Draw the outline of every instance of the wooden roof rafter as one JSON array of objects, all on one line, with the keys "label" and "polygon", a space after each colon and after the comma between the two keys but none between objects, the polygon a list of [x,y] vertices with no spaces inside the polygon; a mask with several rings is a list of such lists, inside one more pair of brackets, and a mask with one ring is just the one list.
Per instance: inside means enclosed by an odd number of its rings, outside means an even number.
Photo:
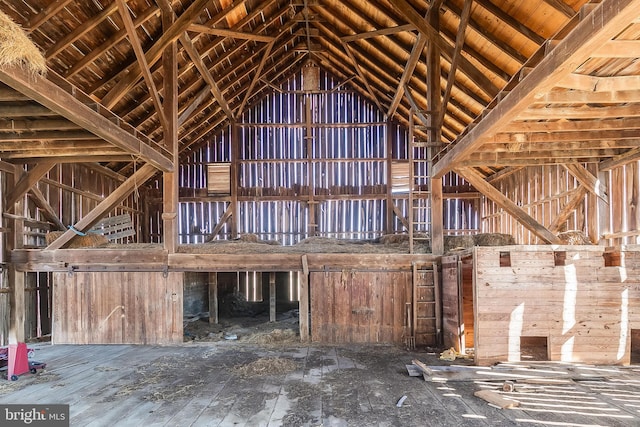
[{"label": "wooden roof rafter", "polygon": [[581,121],[611,121],[621,117],[637,117],[637,107],[633,105],[616,104],[595,107],[587,104],[573,107],[548,105],[532,108],[538,101],[569,77],[581,66],[604,44],[618,35],[640,15],[640,0],[605,0],[597,5],[590,5],[576,26],[561,40],[547,44],[544,48],[546,55],[510,91],[503,94],[493,108],[480,120],[440,155],[434,166],[434,177],[441,177],[446,171],[461,165],[477,165],[485,161],[489,164],[516,165],[528,161],[530,165],[546,163],[573,155],[575,159],[589,159],[594,162],[609,157],[621,156],[620,150],[582,150],[564,153],[555,151],[533,155],[514,153],[506,158],[491,159],[491,153],[486,157],[477,154],[479,148],[508,126],[524,130],[529,126],[539,126],[544,129],[545,125],[528,125],[530,120],[545,120],[549,122],[549,131],[560,116],[569,126],[578,126]]}]

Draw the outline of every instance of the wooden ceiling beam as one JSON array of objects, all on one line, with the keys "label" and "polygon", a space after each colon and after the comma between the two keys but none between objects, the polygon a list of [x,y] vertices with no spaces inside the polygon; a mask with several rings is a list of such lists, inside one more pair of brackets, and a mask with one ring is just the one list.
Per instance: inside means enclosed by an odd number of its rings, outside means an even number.
[{"label": "wooden ceiling beam", "polygon": [[380,102],[379,98],[373,90],[370,84],[366,74],[360,66],[353,53],[351,49],[352,49],[347,43],[341,42],[344,50],[349,58],[351,65],[360,79],[364,85],[372,100],[377,107],[380,111],[384,111]]},{"label": "wooden ceiling beam", "polygon": [[[636,75],[626,75],[603,77],[599,77],[571,72],[565,76],[556,83],[556,86],[568,89],[592,92],[615,92],[629,90],[640,89],[640,76]],[[593,51],[590,55],[592,57]]]},{"label": "wooden ceiling beam", "polygon": [[387,111],[386,116],[390,118],[394,115],[401,101],[404,94],[406,84],[412,76],[417,65],[421,57],[424,53],[427,41],[427,38],[421,33],[418,35],[406,64],[402,75],[399,81],[393,98]]},{"label": "wooden ceiling beam", "polygon": [[159,122],[164,130],[169,129],[169,124],[165,115],[161,99],[146,59],[145,53],[142,47],[128,8],[124,0],[116,0],[119,12],[127,32],[129,41],[134,51],[142,75],[147,85],[148,91],[153,103]]},{"label": "wooden ceiling beam", "polygon": [[[126,38],[127,34],[127,29],[121,29],[103,42],[98,46],[85,54],[83,56],[79,61],[75,63],[63,73],[64,77],[68,78],[72,77],[98,58],[106,53],[114,46]],[[145,23],[152,18],[160,13],[160,9],[154,6],[148,6],[134,21],[134,26],[137,28]]]},{"label": "wooden ceiling beam", "polygon": [[206,83],[190,100],[188,104],[181,110],[178,119],[178,126],[182,126],[191,116],[196,110],[211,93],[211,87]]},{"label": "wooden ceiling beam", "polygon": [[51,130],[35,131],[22,131],[18,130],[11,132],[0,131],[0,143],[7,142],[14,142],[38,140],[39,141],[65,141],[86,140],[97,139],[95,135],[83,129],[79,130],[60,131]]},{"label": "wooden ceiling beam", "polygon": [[72,31],[60,39],[45,52],[45,58],[50,59],[58,54],[80,38],[84,36],[96,27],[108,17],[115,12],[118,6],[115,2],[105,6],[104,9],[90,19],[85,21],[82,23]]},{"label": "wooden ceiling beam", "polygon": [[573,9],[562,0],[542,0],[546,3],[551,6],[558,11],[564,14],[566,17],[571,18],[575,15],[576,15],[576,11]]},{"label": "wooden ceiling beam", "polygon": [[257,34],[249,33],[233,30],[221,28],[213,28],[205,25],[197,24],[192,24],[188,27],[188,31],[208,34],[228,38],[243,39],[267,43],[273,42],[274,37]]},{"label": "wooden ceiling beam", "polygon": [[13,103],[0,103],[0,117],[7,119],[15,118],[19,119],[39,117],[56,116],[59,115],[50,109],[42,105],[33,102],[17,103],[11,102]]},{"label": "wooden ceiling beam", "polygon": [[275,39],[268,44],[260,62],[256,70],[249,86],[245,91],[245,95],[240,105],[236,111],[236,117],[240,117],[242,115],[245,106],[252,93],[254,88],[259,81],[262,75],[262,72],[272,50],[275,43]]},{"label": "wooden ceiling beam", "polygon": [[44,195],[36,185],[35,185],[28,189],[31,196],[31,199],[36,206],[42,213],[45,218],[50,222],[53,223],[57,230],[66,230],[65,226],[60,219],[55,211],[51,206]]},{"label": "wooden ceiling beam", "polygon": [[574,29],[550,51],[530,73],[516,86],[472,129],[459,139],[447,153],[434,164],[433,177],[441,177],[449,170],[453,169],[482,144],[485,138],[500,130],[500,128],[513,120],[530,105],[535,102],[536,94],[547,92],[566,76],[587,60],[592,52],[600,45],[616,36],[630,21],[640,15],[640,0],[603,0],[587,19],[580,21]]},{"label": "wooden ceiling beam", "polygon": [[116,172],[98,163],[93,162],[91,163],[86,163],[82,165],[91,170],[97,172],[102,175],[110,178],[117,181],[122,182],[126,181],[127,177]]},{"label": "wooden ceiling beam", "polygon": [[547,158],[564,159],[565,162],[574,159],[597,159],[605,157],[617,156],[624,152],[624,149],[607,148],[597,149],[585,149],[569,150],[561,146],[561,148],[556,150],[526,151],[494,152],[478,151],[468,158],[476,165],[480,164],[485,160],[488,165],[497,164],[506,165],[515,160],[528,160],[532,166],[537,160]]},{"label": "wooden ceiling beam", "polygon": [[515,121],[505,126],[501,129],[500,133],[517,133],[522,134],[540,132],[562,132],[585,131],[614,130],[635,129],[640,128],[640,118],[632,118],[600,119],[578,120],[567,120],[559,118],[557,121],[535,122]]},{"label": "wooden ceiling beam", "polygon": [[609,205],[609,192],[599,179],[581,165],[580,164],[571,162],[563,165],[576,179],[587,191],[596,196]]},{"label": "wooden ceiling beam", "polygon": [[584,105],[582,106],[572,107],[562,106],[542,108],[528,108],[519,113],[516,117],[517,120],[543,120],[556,119],[560,117],[565,120],[578,119],[599,119],[626,117],[640,117],[640,104],[625,104],[627,105],[591,106]]},{"label": "wooden ceiling beam", "polygon": [[[209,0],[194,0],[179,18],[178,17],[173,26],[164,32],[161,36],[145,54],[146,63],[153,66],[160,58],[164,49],[172,42],[179,38],[193,21],[196,18],[202,13],[206,5]],[[133,88],[142,76],[142,72],[138,60],[124,69],[118,82],[102,99],[102,104],[109,108],[113,108],[118,101],[129,91]]]},{"label": "wooden ceiling beam", "polygon": [[46,22],[74,0],[54,0],[38,13],[34,17],[29,23],[27,27],[30,33],[34,31],[41,25]]},{"label": "wooden ceiling beam", "polygon": [[628,89],[630,90],[606,91],[598,92],[582,90],[554,90],[536,98],[537,103],[533,105],[566,104],[612,104],[635,103],[640,103],[640,89]]},{"label": "wooden ceiling beam", "polygon": [[472,0],[477,4],[489,12],[501,21],[511,28],[539,46],[543,44],[546,40],[543,36],[539,35],[525,24],[518,21],[506,12],[494,4],[489,0]]},{"label": "wooden ceiling beam", "polygon": [[5,200],[5,206],[11,210],[13,209],[13,205],[22,197],[43,177],[55,166],[55,163],[50,160],[46,162],[39,163],[30,170],[24,173],[23,174],[7,194]]},{"label": "wooden ceiling beam", "polygon": [[[528,58],[517,49],[513,47],[508,43],[501,39],[492,32],[487,31],[484,27],[483,23],[477,21],[471,17],[469,19],[469,28],[473,29],[478,34],[485,39],[491,44],[501,51],[512,60],[520,64],[524,64]],[[452,2],[445,2],[444,6],[460,18],[462,16],[462,12],[460,8]]]},{"label": "wooden ceiling beam", "polygon": [[[145,164],[94,208],[79,221],[73,227],[80,232],[87,232],[91,227],[97,223],[114,208],[120,204],[125,198],[143,184],[158,171],[150,164]],[[69,229],[61,236],[45,248],[45,250],[52,250],[59,249],[65,246],[77,234],[74,230]]]},{"label": "wooden ceiling beam", "polygon": [[525,144],[534,143],[546,143],[565,142],[569,143],[586,141],[613,140],[630,140],[637,145],[640,141],[639,139],[640,135],[636,129],[607,129],[599,130],[596,129],[592,130],[561,131],[549,132],[517,132],[507,133],[501,132],[486,140],[486,145],[489,150],[494,144],[519,143]]},{"label": "wooden ceiling beam", "polygon": [[416,27],[412,24],[406,24],[393,27],[380,29],[341,37],[342,41],[347,43],[352,42],[358,40],[362,40],[375,37],[390,35],[396,34],[400,32],[404,32],[415,31]]},{"label": "wooden ceiling beam", "polygon": [[172,171],[174,166],[170,159],[132,134],[120,128],[117,123],[113,123],[107,118],[99,114],[67,92],[62,90],[50,81],[42,77],[34,76],[19,67],[12,66],[0,68],[0,80],[51,110],[73,122],[97,136],[134,155],[138,156],[163,170]]},{"label": "wooden ceiling beam", "polygon": [[207,83],[214,97],[229,119],[230,120],[234,120],[234,115],[228,103],[225,99],[217,83],[212,76],[210,71],[203,62],[199,52],[198,52],[187,33],[183,33],[179,38],[180,42],[192,61],[205,82]]},{"label": "wooden ceiling beam", "polygon": [[[439,33],[433,29],[413,7],[407,0],[390,0],[391,4],[401,13],[422,33],[432,42],[436,44],[450,62],[453,57],[453,47],[446,41],[442,37]],[[484,92],[492,99],[500,90],[479,70],[465,57],[461,57],[460,62],[460,70],[480,88]]]},{"label": "wooden ceiling beam", "polygon": [[606,160],[601,161],[599,164],[599,171],[606,171],[640,160],[640,148],[636,148],[623,153]]},{"label": "wooden ceiling beam", "polygon": [[483,176],[471,168],[459,168],[454,171],[466,180],[485,196],[493,201],[526,228],[548,244],[561,244],[560,239],[513,202],[492,185],[487,182]]},{"label": "wooden ceiling beam", "polygon": [[577,140],[569,142],[560,141],[556,142],[532,142],[516,143],[518,142],[485,144],[478,149],[477,153],[512,153],[515,151],[532,153],[533,152],[550,152],[556,150],[566,150],[577,153],[584,149],[586,153],[590,150],[600,150],[615,149],[619,150],[637,148],[640,144],[640,139],[617,140],[583,141]]},{"label": "wooden ceiling beam", "polygon": [[569,197],[569,199],[554,218],[548,228],[553,234],[558,233],[569,218],[580,204],[584,202],[587,193],[587,189],[583,184],[576,189],[572,193]]},{"label": "wooden ceiling beam", "polygon": [[81,129],[78,125],[65,119],[49,119],[41,118],[36,120],[25,120],[21,119],[11,120],[0,120],[0,132],[27,132],[50,131],[56,130],[59,131],[76,130]]},{"label": "wooden ceiling beam", "polygon": [[603,44],[600,48],[593,52],[592,57],[599,58],[635,58],[640,57],[640,40],[622,40],[618,39],[616,40],[611,40]]},{"label": "wooden ceiling beam", "polygon": [[451,62],[451,64],[441,104],[442,106],[440,114],[436,121],[438,126],[442,126],[443,121],[447,111],[452,89],[456,80],[456,72],[459,65],[459,61],[461,57],[461,51],[464,44],[466,31],[471,14],[471,7],[474,0],[464,0],[463,8],[460,17],[457,36],[455,40],[453,56]]}]

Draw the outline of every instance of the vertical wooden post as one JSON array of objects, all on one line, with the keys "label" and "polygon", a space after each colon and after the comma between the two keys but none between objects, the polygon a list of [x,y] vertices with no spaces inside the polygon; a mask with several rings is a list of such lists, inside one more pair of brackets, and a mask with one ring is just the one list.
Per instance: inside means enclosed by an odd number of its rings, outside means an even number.
[{"label": "vertical wooden post", "polygon": [[317,231],[316,206],[316,202],[314,199],[315,188],[314,183],[312,156],[313,150],[313,121],[310,95],[305,95],[305,122],[306,126],[305,131],[306,153],[307,159],[307,174],[309,181],[308,203],[309,213],[308,227],[307,228],[308,236],[315,236]]},{"label": "vertical wooden post", "polygon": [[302,342],[308,342],[310,337],[309,330],[309,307],[310,297],[309,268],[306,254],[302,256],[302,273],[300,282],[299,299],[299,316],[300,338]]},{"label": "vertical wooden post", "polygon": [[269,292],[270,318],[270,322],[276,322],[276,272],[270,272],[269,277]]},{"label": "vertical wooden post", "polygon": [[436,179],[430,178],[431,193],[431,241],[432,253],[435,255],[442,255],[444,251],[443,201],[442,188],[442,179],[440,178]]},{"label": "vertical wooden post", "polygon": [[[178,217],[177,213],[179,208],[178,181],[178,166],[179,162],[178,139],[178,117],[177,48],[175,40],[167,46],[163,53],[164,98],[163,107],[167,123],[167,129],[163,129],[164,142],[171,155],[174,167],[173,172],[163,172],[163,239],[164,249],[171,253],[175,253],[178,245],[179,233]],[[175,17],[172,11],[163,9],[162,16],[163,27],[168,29],[172,25]]]},{"label": "vertical wooden post", "polygon": [[239,230],[238,211],[239,209],[238,202],[239,170],[240,136],[241,129],[234,120],[231,127],[231,148],[230,183],[231,197],[229,209],[231,213],[231,238],[234,239],[238,238]]},{"label": "vertical wooden post", "polygon": [[209,307],[209,324],[219,324],[218,298],[218,277],[216,272],[210,272],[209,275],[208,285]]},{"label": "vertical wooden post", "polygon": [[[594,244],[598,244],[600,239],[599,224],[598,197],[591,192],[587,192],[587,207],[586,224],[588,239]],[[598,177],[598,165],[595,163],[588,163],[587,168],[594,176]]]},{"label": "vertical wooden post", "polygon": [[25,301],[25,273],[16,270],[12,263],[8,268],[8,277],[10,289],[10,296],[9,300],[10,310],[10,316],[8,340],[9,344],[16,344],[25,342],[25,312],[26,308]]},{"label": "vertical wooden post", "polygon": [[[427,117],[429,128],[429,141],[434,149],[429,151],[428,168],[432,168],[433,154],[439,151],[441,143],[441,130],[442,124],[440,117],[444,116],[441,112],[442,108],[441,89],[441,52],[436,43],[429,42],[427,52],[427,101],[430,112]],[[429,182],[431,202],[431,245],[433,254],[440,255],[444,252],[443,233],[442,179],[434,179],[430,177]],[[431,4],[428,14],[428,19],[431,26],[438,31],[440,24],[440,7],[441,1],[436,1]],[[429,176],[433,175],[430,169]]]},{"label": "vertical wooden post", "polygon": [[386,175],[387,188],[386,203],[386,224],[385,226],[387,234],[393,234],[394,232],[393,224],[394,224],[393,218],[394,218],[392,185],[393,173],[392,175],[393,152],[393,135],[394,123],[389,119],[387,119],[386,130],[385,135],[387,172]]}]

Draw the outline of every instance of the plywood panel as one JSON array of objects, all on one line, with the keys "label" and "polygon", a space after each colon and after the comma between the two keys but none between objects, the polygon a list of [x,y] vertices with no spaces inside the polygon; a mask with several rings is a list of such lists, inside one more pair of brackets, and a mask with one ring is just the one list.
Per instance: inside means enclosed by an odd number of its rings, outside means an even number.
[{"label": "plywood panel", "polygon": [[311,325],[312,341],[327,343],[404,343],[405,302],[410,301],[411,272],[367,272],[346,270],[339,272],[310,272],[311,304]]},{"label": "plywood panel", "polygon": [[54,314],[52,339],[53,343],[102,344],[129,343],[134,344],[163,344],[178,343],[182,341],[182,299],[183,273],[170,273],[166,276],[159,272],[121,272],[87,273],[77,272],[70,275],[66,273],[54,273]]}]

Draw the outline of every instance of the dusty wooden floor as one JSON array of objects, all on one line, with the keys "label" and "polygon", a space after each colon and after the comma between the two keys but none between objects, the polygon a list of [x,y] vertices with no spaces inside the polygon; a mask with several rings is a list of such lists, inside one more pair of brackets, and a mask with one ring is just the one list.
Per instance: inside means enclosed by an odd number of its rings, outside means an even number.
[{"label": "dusty wooden floor", "polygon": [[[262,347],[230,342],[170,347],[154,347],[119,345],[106,346],[30,345],[37,350],[34,359],[48,363],[47,369],[35,375],[27,374],[15,382],[0,381],[0,403],[65,403],[70,405],[71,425],[112,426],[399,426],[594,425],[628,426],[640,425],[640,367],[617,367],[589,370],[594,377],[552,386],[537,386],[527,392],[516,392],[506,395],[518,398],[523,404],[518,408],[500,410],[473,396],[473,392],[485,388],[498,389],[502,382],[452,381],[444,383],[425,382],[421,377],[409,377],[405,367],[415,357],[431,365],[438,363],[436,357],[420,352],[411,353],[399,348],[384,346],[329,347],[315,346]],[[395,407],[402,395],[408,396],[402,407]]]}]

